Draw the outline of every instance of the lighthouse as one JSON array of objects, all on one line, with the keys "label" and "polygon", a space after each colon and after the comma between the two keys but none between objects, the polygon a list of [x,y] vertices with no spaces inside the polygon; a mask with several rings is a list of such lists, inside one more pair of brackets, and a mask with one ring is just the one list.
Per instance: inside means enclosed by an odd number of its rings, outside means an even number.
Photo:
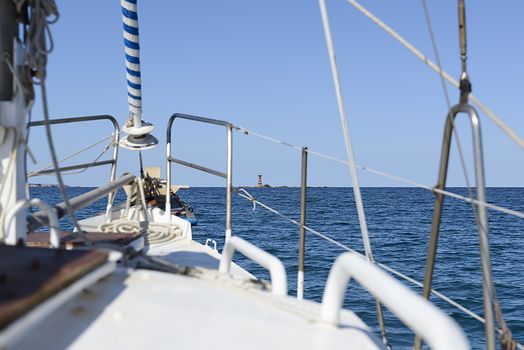
[{"label": "lighthouse", "polygon": [[256,187],[263,187],[262,175],[260,173],[258,176],[258,182]]}]

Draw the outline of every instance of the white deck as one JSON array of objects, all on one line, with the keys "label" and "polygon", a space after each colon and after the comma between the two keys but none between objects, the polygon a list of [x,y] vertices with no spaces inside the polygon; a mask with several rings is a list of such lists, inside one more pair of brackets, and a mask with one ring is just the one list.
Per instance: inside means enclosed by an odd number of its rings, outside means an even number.
[{"label": "white deck", "polygon": [[[56,308],[41,321],[31,322],[22,334],[6,344],[6,348],[27,349],[61,349],[65,348],[84,349],[143,349],[149,347],[171,349],[206,349],[214,347],[233,349],[258,349],[281,348],[322,349],[348,348],[359,349],[383,349],[382,344],[356,315],[349,311],[342,312],[343,327],[330,326],[319,321],[320,305],[309,301],[299,301],[291,297],[276,296],[269,291],[262,291],[260,285],[252,282],[254,276],[233,263],[230,275],[217,272],[221,256],[217,250],[193,241],[190,224],[179,218],[171,219],[182,228],[182,234],[172,239],[145,247],[144,252],[150,256],[155,256],[177,265],[197,268],[199,272],[193,277],[149,270],[128,270],[121,266],[109,276],[87,287],[84,291],[66,300],[60,308]],[[80,221],[82,228],[94,231],[105,220],[104,214]],[[156,222],[166,222],[165,216],[156,209],[151,213]],[[116,210],[112,214],[116,220],[121,216]],[[29,313],[21,323],[32,318]]]},{"label": "white deck", "polygon": [[309,349],[383,349],[379,340],[370,333],[366,325],[350,311],[344,311],[342,315],[343,327],[337,328],[318,323],[319,304],[305,301],[300,302],[290,297],[276,297],[268,292],[249,290],[218,280],[206,280],[159,272],[142,270],[130,272],[120,269],[109,277],[93,285],[89,289],[67,302],[61,309],[25,335],[22,341],[13,347],[19,349],[60,349],[64,348],[85,349],[143,349],[148,347],[176,349],[207,349],[217,347],[233,349],[271,349],[286,348]]},{"label": "white deck", "polygon": [[[213,270],[217,270],[218,268],[221,255],[218,251],[198,243],[194,241],[182,238],[161,245],[150,247],[147,251],[147,255],[158,256],[167,261],[179,265],[194,267],[199,267]],[[231,274],[236,277],[243,278],[255,278],[254,276],[237,265],[233,263],[231,269]]]}]

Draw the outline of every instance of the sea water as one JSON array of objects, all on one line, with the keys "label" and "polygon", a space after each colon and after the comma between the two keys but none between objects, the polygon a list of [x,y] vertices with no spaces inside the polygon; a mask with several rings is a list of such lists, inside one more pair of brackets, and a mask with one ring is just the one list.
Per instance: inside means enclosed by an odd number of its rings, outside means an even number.
[{"label": "sea water", "polygon": [[[419,281],[423,280],[434,198],[429,191],[411,188],[363,188],[362,192],[372,248],[375,260],[391,267]],[[447,197],[444,206],[439,244],[432,287],[478,314],[483,315],[479,241],[471,204]],[[493,274],[498,295],[506,321],[517,340],[524,341],[524,220],[489,210],[489,226]],[[287,270],[290,295],[296,295],[296,282],[299,232],[298,227],[259,206],[254,209],[249,201],[234,194],[233,201],[233,234],[242,237],[281,259]],[[351,188],[307,188],[307,225],[362,253],[363,247],[353,195]],[[219,249],[223,246],[225,227],[225,188],[193,188],[179,191],[180,196],[194,208],[199,224],[193,228],[193,238],[203,244],[208,237],[217,241]],[[305,298],[320,302],[330,266],[343,249],[307,232],[305,262]],[[299,220],[300,192],[299,188],[247,188],[249,192],[259,200],[295,220]],[[352,280],[347,289],[344,307],[351,309],[378,333],[374,299]],[[465,331],[474,349],[484,349],[484,327],[481,323],[435,297],[430,300],[451,315]],[[488,188],[487,193],[489,202],[524,212],[524,188]],[[414,335],[386,309],[385,321],[389,341],[395,349],[409,349],[412,345]],[[237,263],[258,277],[269,280],[269,275],[264,269],[236,253],[235,258]],[[52,203],[61,202],[57,188],[32,188],[31,194]],[[105,210],[106,202],[101,200],[77,213],[80,219]],[[72,197],[91,189],[71,187],[67,189]],[[465,188],[450,188],[456,193],[467,195]],[[72,227],[69,219],[62,219],[62,227]],[[124,193],[120,190],[116,201],[125,201]],[[421,290],[407,282],[403,282],[419,294]]]}]

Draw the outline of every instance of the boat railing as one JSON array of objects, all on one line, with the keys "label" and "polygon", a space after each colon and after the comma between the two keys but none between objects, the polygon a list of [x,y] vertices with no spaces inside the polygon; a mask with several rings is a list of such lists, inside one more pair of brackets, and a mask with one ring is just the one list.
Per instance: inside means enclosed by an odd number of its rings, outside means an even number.
[{"label": "boat railing", "polygon": [[[112,158],[108,160],[98,160],[98,158],[91,162],[76,164],[68,166],[59,167],[58,171],[64,172],[78,170],[84,170],[90,168],[109,165],[111,166],[110,177],[110,182],[114,182],[116,178],[116,173],[118,157],[120,130],[117,120],[112,115],[92,115],[88,116],[62,118],[49,120],[50,125],[66,124],[108,120],[113,126],[113,132],[111,136],[104,139],[103,140],[111,139],[111,143],[113,146]],[[53,174],[56,170],[51,166],[47,166],[42,169],[27,174],[27,177],[33,177]],[[107,213],[110,213],[116,190],[114,190],[108,194]],[[28,129],[29,128],[41,126],[46,126],[46,121],[42,120],[43,121],[32,121],[27,124]],[[67,158],[70,158],[100,143],[100,141],[75,153]]]},{"label": "boat railing", "polygon": [[284,266],[280,260],[276,257],[237,236],[228,238],[223,250],[219,266],[219,271],[225,273],[230,273],[234,252],[237,251],[262,266],[269,270],[273,294],[283,296],[287,296],[287,276]]},{"label": "boat railing", "polygon": [[413,292],[401,283],[376,266],[357,254],[348,252],[340,255],[335,261],[331,268],[322,299],[321,320],[326,323],[337,326],[340,324],[340,312],[349,280],[354,279],[366,290],[379,300],[408,327],[427,342],[432,349],[442,350],[449,349],[470,349],[468,341],[462,330],[454,320],[442,311]]},{"label": "boat railing", "polygon": [[[466,196],[445,190],[444,187],[427,185],[380,170],[357,164],[358,169],[415,187],[430,191],[436,195],[441,195],[461,200],[474,206],[475,210],[479,208],[490,209],[524,219],[524,213],[487,202],[485,196],[476,199],[470,195]],[[237,190],[238,195],[250,201],[254,207],[260,206],[278,216],[294,224],[300,228],[299,252],[302,248],[304,238],[301,233],[306,231],[331,243],[347,251],[359,254],[358,252],[328,235],[308,227],[305,223],[305,199],[303,207],[301,204],[301,216],[299,221],[285,215],[254,197],[242,187]],[[242,128],[234,126],[233,129],[244,135],[249,135],[292,148],[302,153],[302,176],[300,196],[302,201],[305,196],[307,185],[307,155],[310,154],[346,165],[348,161],[310,149]],[[477,163],[482,163],[478,155],[480,144],[480,132],[478,126],[478,118],[475,112],[471,110],[457,107],[453,112],[447,123],[459,113],[466,113],[470,117],[475,141],[473,147],[477,154]],[[463,312],[472,318],[484,324],[486,323],[486,319],[438,291],[430,287],[429,293]],[[407,275],[375,260],[375,265],[421,289],[424,284]],[[299,267],[304,265],[303,256],[299,255],[299,265],[297,289],[297,297],[303,293],[300,281],[303,277],[303,272]],[[503,336],[505,330],[496,326],[495,331]],[[516,343],[518,349],[524,350],[524,345]],[[482,178],[480,186],[484,186]]]},{"label": "boat railing", "polygon": [[[171,186],[171,164],[174,163],[208,173],[226,179],[226,227],[225,236],[227,241],[231,236],[232,229],[231,224],[232,198],[233,187],[232,180],[233,170],[232,172],[233,138],[232,133],[234,126],[230,123],[225,121],[203,117],[178,113],[174,113],[170,118],[167,126],[167,130],[166,179],[167,183],[166,198],[166,212],[170,214],[171,208],[170,194]],[[173,157],[171,147],[172,127],[175,119],[181,119],[190,120],[195,122],[215,125],[225,127],[227,131],[227,158],[226,173],[203,166]]]},{"label": "boat railing", "polygon": [[[301,196],[300,221],[288,217],[268,205],[261,202],[249,194],[245,189],[239,188],[236,193],[249,200],[254,206],[258,205],[300,227],[299,254],[297,284],[297,297],[303,297],[304,235],[306,231],[334,244],[347,251],[359,254],[355,250],[322,233],[311,228],[306,225],[306,216],[307,160],[309,154],[347,165],[347,161],[309,149],[303,146],[296,145],[245,129],[228,122],[220,120],[181,114],[173,114],[169,122],[167,133],[167,175],[168,186],[171,186],[171,163],[176,163],[228,179],[226,238],[230,238],[231,230],[231,193],[233,189],[231,172],[229,171],[232,167],[232,130],[236,131],[244,135],[254,136],[262,139],[301,151],[302,157],[300,198]],[[171,157],[171,125],[176,118],[185,119],[203,123],[219,125],[227,128],[228,134],[228,173],[224,173]],[[386,172],[361,165],[357,165],[358,169],[412,186],[431,191],[431,192],[461,200],[479,207],[487,208],[522,218],[524,218],[524,213],[486,202],[485,197],[476,199],[470,196],[463,196],[436,186],[427,185]],[[435,289],[430,288],[430,293],[482,323],[487,323],[484,318],[448,297]],[[424,284],[380,262],[375,262],[376,265],[394,275],[420,288]],[[500,335],[504,331],[500,328],[495,329]],[[517,344],[518,349],[524,349],[523,345]],[[472,128],[475,134],[475,127]],[[477,148],[478,144],[473,147]]]}]

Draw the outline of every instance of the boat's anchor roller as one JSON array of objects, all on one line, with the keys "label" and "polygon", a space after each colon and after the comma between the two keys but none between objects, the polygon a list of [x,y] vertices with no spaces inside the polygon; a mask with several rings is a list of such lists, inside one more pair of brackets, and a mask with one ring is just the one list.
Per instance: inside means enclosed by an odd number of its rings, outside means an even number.
[{"label": "boat's anchor roller", "polygon": [[142,108],[141,79],[139,35],[137,8],[137,0],[121,0],[123,27],[123,31],[126,61],[126,71],[129,109],[130,115],[128,119],[123,127],[123,131],[127,134],[121,141],[121,146],[127,149],[134,150],[144,150],[153,148],[159,142],[154,136],[150,134],[154,128],[154,124],[141,120]]}]

